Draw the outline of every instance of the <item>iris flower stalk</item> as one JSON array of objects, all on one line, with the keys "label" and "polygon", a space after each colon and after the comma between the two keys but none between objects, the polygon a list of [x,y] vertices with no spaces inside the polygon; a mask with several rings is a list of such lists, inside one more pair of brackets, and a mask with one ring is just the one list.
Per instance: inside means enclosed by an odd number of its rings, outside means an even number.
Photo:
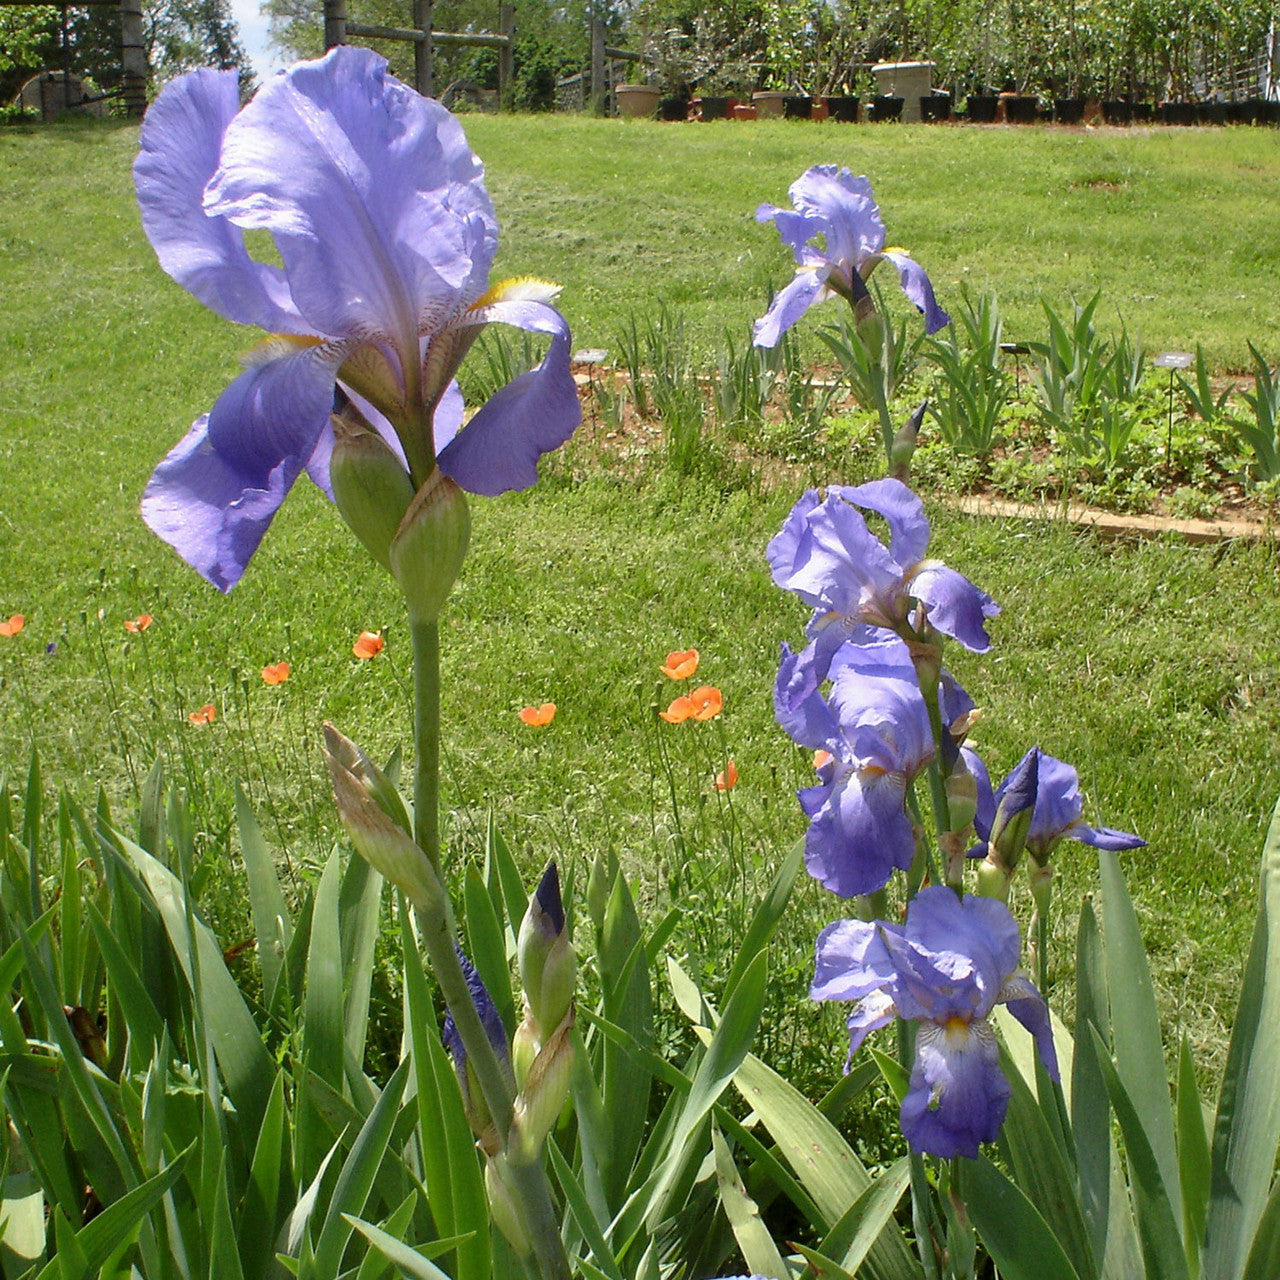
[{"label": "iris flower stalk", "polygon": [[[509,1139],[514,1092],[487,1036],[458,958],[441,869],[438,812],[439,736],[439,611],[465,556],[469,522],[464,492],[492,496],[535,483],[539,456],[567,441],[581,418],[569,364],[569,327],[551,304],[556,288],[530,278],[490,286],[489,271],[497,246],[497,222],[479,163],[452,114],[390,77],[384,60],[369,50],[341,47],[269,79],[241,110],[235,72],[195,71],[170,82],[148,112],[134,172],[143,225],[163,268],[202,302],[227,319],[267,331],[236,378],[156,469],[141,501],[144,521],[224,593],[238,582],[289,490],[304,471],[331,498],[368,551],[398,580],[408,608],[414,659],[415,810],[412,837],[367,760],[346,740],[326,741],[341,813],[362,854],[405,872],[424,945],[502,1145]],[[497,320],[549,336],[544,362],[505,387],[466,421],[454,374],[482,328]],[[569,1268],[541,1163],[526,1162],[514,1184],[541,1274],[548,1280],[568,1280]],[[245,231],[269,233],[280,265],[254,259],[246,248]]]}]

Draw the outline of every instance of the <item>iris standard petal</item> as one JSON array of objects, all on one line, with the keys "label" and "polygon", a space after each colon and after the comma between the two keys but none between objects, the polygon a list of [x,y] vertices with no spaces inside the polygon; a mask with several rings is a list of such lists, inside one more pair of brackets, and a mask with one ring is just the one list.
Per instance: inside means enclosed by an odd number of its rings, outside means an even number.
[{"label": "iris standard petal", "polygon": [[294,456],[282,459],[275,467],[252,478],[210,444],[208,437],[209,415],[203,415],[155,470],[144,492],[140,508],[145,523],[176,550],[181,557],[224,593],[236,584],[307,458]]},{"label": "iris standard petal", "polygon": [[892,997],[888,991],[876,991],[863,998],[850,1013],[846,1023],[849,1034],[849,1050],[845,1064],[846,1074],[850,1069],[853,1057],[868,1034],[889,1024],[899,1014]]},{"label": "iris standard petal", "polygon": [[855,176],[848,169],[832,165],[812,166],[792,184],[788,193],[796,209],[804,214],[821,217],[826,223],[825,256],[843,267],[846,272],[853,270],[866,258],[880,250],[884,243],[885,229],[872,193],[871,184],[865,176]]},{"label": "iris standard petal", "polygon": [[570,341],[567,323],[555,309],[539,301],[498,302],[479,311],[477,323],[497,320],[551,335],[551,346],[539,367],[524,374],[497,392],[437,456],[441,471],[470,493],[492,496],[536,484],[538,458],[567,441],[581,420],[581,409],[570,369]]},{"label": "iris standard petal", "polygon": [[897,269],[904,294],[924,315],[927,335],[931,335],[951,323],[950,316],[937,304],[930,280],[922,267],[907,255],[896,251],[889,251],[882,255]]},{"label": "iris standard petal", "polygon": [[875,924],[858,920],[839,920],[825,927],[818,936],[815,946],[815,972],[809,993],[812,1000],[858,1000],[883,987],[893,979],[894,968]]},{"label": "iris standard petal", "polygon": [[[988,839],[996,809],[996,803],[987,768],[979,755],[972,747],[965,745],[960,749],[966,766],[977,782],[977,808],[974,820],[975,830],[980,840],[984,842]],[[980,845],[977,850],[971,851],[970,857],[976,853],[985,854],[985,847]]]},{"label": "iris standard petal", "polygon": [[922,1022],[917,1036],[915,1061],[908,1090],[900,1108],[900,1120],[904,1135],[914,1150],[945,1159],[961,1156],[977,1158],[979,1143],[994,1141],[1004,1120],[1011,1089],[999,1066],[998,1051],[993,1030],[984,1018],[966,1024],[957,1019],[949,1026]]},{"label": "iris standard petal", "polygon": [[828,493],[849,504],[876,512],[886,520],[890,530],[889,555],[897,568],[900,577],[924,558],[930,538],[930,529],[921,498],[898,479],[887,478],[852,487],[833,487]]},{"label": "iris standard petal", "polygon": [[812,218],[807,214],[762,203],[756,210],[755,218],[758,223],[773,221],[783,244],[792,249],[798,264],[807,256],[805,252],[807,240],[823,231],[823,220]]},{"label": "iris standard petal", "polygon": [[811,539],[808,526],[808,517],[822,502],[817,490],[806,490],[793,506],[779,532],[768,543],[766,554],[774,583],[783,589],[790,589],[790,579],[807,557]]},{"label": "iris standard petal", "polygon": [[823,298],[830,267],[804,268],[797,272],[791,281],[776,293],[769,309],[764,316],[756,320],[753,327],[753,345],[760,347],[771,348],[777,345],[783,333],[790,329],[813,304]]},{"label": "iris standard petal", "polygon": [[204,68],[179,77],[166,86],[148,110],[140,134],[140,151],[132,168],[143,226],[163,269],[204,304],[227,319],[277,332],[305,329],[289,297],[283,273],[277,268],[252,261],[244,247],[242,231],[224,218],[208,215],[200,205],[205,188],[219,166],[224,133],[240,108],[237,72]]},{"label": "iris standard petal", "polygon": [[804,662],[811,650],[807,649],[798,654],[792,654],[788,645],[783,643],[779,672],[776,680],[774,697],[775,715],[779,724],[797,744],[810,750],[823,749],[836,756],[843,753],[844,743],[839,724],[826,699],[818,692],[811,662]]},{"label": "iris standard petal", "polygon": [[992,598],[958,572],[939,562],[927,562],[909,580],[907,588],[912,596],[925,606],[930,624],[938,631],[950,637],[974,652],[986,652],[991,643],[985,628],[985,620],[1000,615],[1000,608]]},{"label": "iris standard petal", "polygon": [[[482,169],[453,117],[436,102],[421,97],[387,73],[385,60],[368,50],[340,46],[315,62],[297,64],[288,74],[269,79],[225,132],[221,166],[205,196],[206,211],[230,218],[240,226],[265,228],[275,235],[296,304],[314,327],[328,335],[388,336],[406,358],[419,330],[441,321],[481,290],[496,243],[496,221],[481,183]],[[476,223],[491,233],[476,235]]]},{"label": "iris standard petal", "polygon": [[887,883],[894,869],[909,869],[915,849],[911,823],[904,810],[905,778],[872,770],[849,773],[826,788],[821,807],[814,812],[805,840],[806,866],[813,877],[838,896],[851,897],[873,893]]},{"label": "iris standard petal", "polygon": [[807,556],[792,574],[787,587],[818,607],[877,624],[895,612],[903,570],[871,530],[859,510],[831,492],[826,500],[808,516],[810,542],[806,544]]}]

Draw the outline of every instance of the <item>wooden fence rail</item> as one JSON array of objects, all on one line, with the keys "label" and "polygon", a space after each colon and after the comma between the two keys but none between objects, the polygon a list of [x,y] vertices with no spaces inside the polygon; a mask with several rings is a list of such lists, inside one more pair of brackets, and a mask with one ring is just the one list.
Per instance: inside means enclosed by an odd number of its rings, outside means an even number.
[{"label": "wooden fence rail", "polygon": [[410,42],[414,47],[414,87],[425,96],[434,96],[434,49],[472,46],[498,49],[499,104],[508,102],[513,77],[514,7],[508,4],[499,6],[499,33],[454,33],[432,30],[432,0],[412,0],[412,27],[381,26],[347,21],[345,0],[324,0],[324,34],[326,50],[337,45],[346,44],[349,36],[365,39],[389,39]]}]

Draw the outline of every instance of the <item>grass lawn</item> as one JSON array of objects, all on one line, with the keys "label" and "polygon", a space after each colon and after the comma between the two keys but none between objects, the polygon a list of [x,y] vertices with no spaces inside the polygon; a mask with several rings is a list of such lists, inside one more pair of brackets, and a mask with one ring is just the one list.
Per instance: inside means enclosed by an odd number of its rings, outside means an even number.
[{"label": "grass lawn", "polygon": [[[0,323],[0,616],[24,612],[26,631],[0,643],[0,771],[15,785],[34,739],[51,780],[89,801],[100,784],[124,807],[155,753],[193,794],[212,830],[225,823],[231,780],[243,778],[271,836],[305,867],[317,863],[335,836],[315,749],[319,720],[329,718],[379,756],[403,740],[409,705],[409,652],[396,593],[305,481],[290,500],[242,584],[224,600],[141,526],[136,500],[154,464],[225,385],[250,336],[210,314],[162,275],[141,233],[128,179],[137,130],[120,126],[0,130],[0,243],[5,304]],[[751,219],[808,164],[836,160],[873,176],[891,234],[929,267],[944,305],[961,280],[1000,292],[1012,337],[1038,326],[1041,296],[1059,305],[1096,289],[1153,350],[1202,342],[1221,368],[1244,365],[1249,338],[1273,355],[1280,344],[1280,266],[1269,248],[1280,195],[1280,134],[1264,131],[1077,132],[772,124],[679,127],[559,118],[468,118],[505,231],[498,274],[534,273],[560,280],[577,345],[609,345],[625,318],[667,301],[708,344],[747,327],[788,267],[774,232]],[[554,852],[576,863],[607,846],[631,863],[649,901],[670,894],[706,911],[687,936],[710,967],[733,945],[716,922],[738,873],[756,880],[804,827],[792,795],[809,769],[772,723],[770,692],[779,641],[799,639],[803,616],[768,583],[762,551],[797,492],[757,481],[733,489],[650,470],[638,478],[593,466],[586,449],[570,450],[530,494],[474,503],[474,543],[445,628],[448,801],[457,848],[468,849],[490,805],[530,865]],[[1280,600],[1275,543],[1206,548],[1171,542],[1108,545],[1055,526],[966,520],[938,508],[933,549],[1003,603],[992,654],[952,656],[954,669],[986,712],[977,736],[998,779],[1033,741],[1079,767],[1093,820],[1142,833],[1151,845],[1126,859],[1170,1018],[1185,1021],[1214,1062],[1252,920],[1255,858],[1280,782]],[[652,714],[674,691],[656,671],[669,648],[700,648],[700,677],[723,688],[727,711],[717,723],[664,726]],[[832,915],[833,900],[808,887],[792,927],[788,999],[799,1005],[815,920]],[[1088,850],[1072,845],[1061,858],[1065,907],[1094,882]],[[371,663],[350,656],[357,631],[383,627],[388,648]],[[531,731],[515,713],[548,699],[560,707],[550,727]],[[228,931],[243,928],[234,880],[214,904]],[[742,780],[727,800],[710,782],[731,755]],[[265,688],[258,669],[282,658],[294,664],[287,684]],[[145,612],[157,620],[143,636],[128,636],[121,623]],[[197,729],[186,713],[211,701],[219,719]]]}]

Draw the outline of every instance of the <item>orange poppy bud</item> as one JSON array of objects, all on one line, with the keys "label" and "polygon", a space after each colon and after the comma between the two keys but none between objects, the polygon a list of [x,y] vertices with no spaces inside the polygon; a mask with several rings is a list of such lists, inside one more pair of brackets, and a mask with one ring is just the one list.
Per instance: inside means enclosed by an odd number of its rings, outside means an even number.
[{"label": "orange poppy bud", "polygon": [[352,649],[353,654],[358,658],[365,660],[371,659],[381,652],[385,646],[385,642],[380,632],[366,631],[361,632]]},{"label": "orange poppy bud", "polygon": [[520,719],[527,725],[534,727],[543,727],[550,723],[556,714],[556,703],[546,702],[537,707],[527,706],[519,712]]},{"label": "orange poppy bud", "polygon": [[131,634],[139,634],[149,628],[153,621],[153,615],[144,614],[132,619],[126,619],[123,623],[124,629]]},{"label": "orange poppy bud", "polygon": [[5,621],[0,621],[0,636],[11,637],[21,632],[25,624],[24,614],[14,614]]},{"label": "orange poppy bud", "polygon": [[660,668],[664,675],[674,680],[684,680],[693,676],[696,671],[699,660],[699,653],[695,648],[684,651],[675,651],[668,654],[666,663]]},{"label": "orange poppy bud", "polygon": [[728,760],[725,770],[716,774],[714,786],[718,791],[727,791],[733,789],[738,783],[738,770],[733,760]]},{"label": "orange poppy bud", "polygon": [[290,674],[291,666],[288,662],[283,661],[267,665],[262,669],[261,676],[264,683],[272,686],[280,684],[287,680]]},{"label": "orange poppy bud", "polygon": [[197,710],[189,713],[188,718],[191,723],[197,725],[206,725],[211,723],[216,719],[217,713],[216,707],[212,703],[204,705]]}]

